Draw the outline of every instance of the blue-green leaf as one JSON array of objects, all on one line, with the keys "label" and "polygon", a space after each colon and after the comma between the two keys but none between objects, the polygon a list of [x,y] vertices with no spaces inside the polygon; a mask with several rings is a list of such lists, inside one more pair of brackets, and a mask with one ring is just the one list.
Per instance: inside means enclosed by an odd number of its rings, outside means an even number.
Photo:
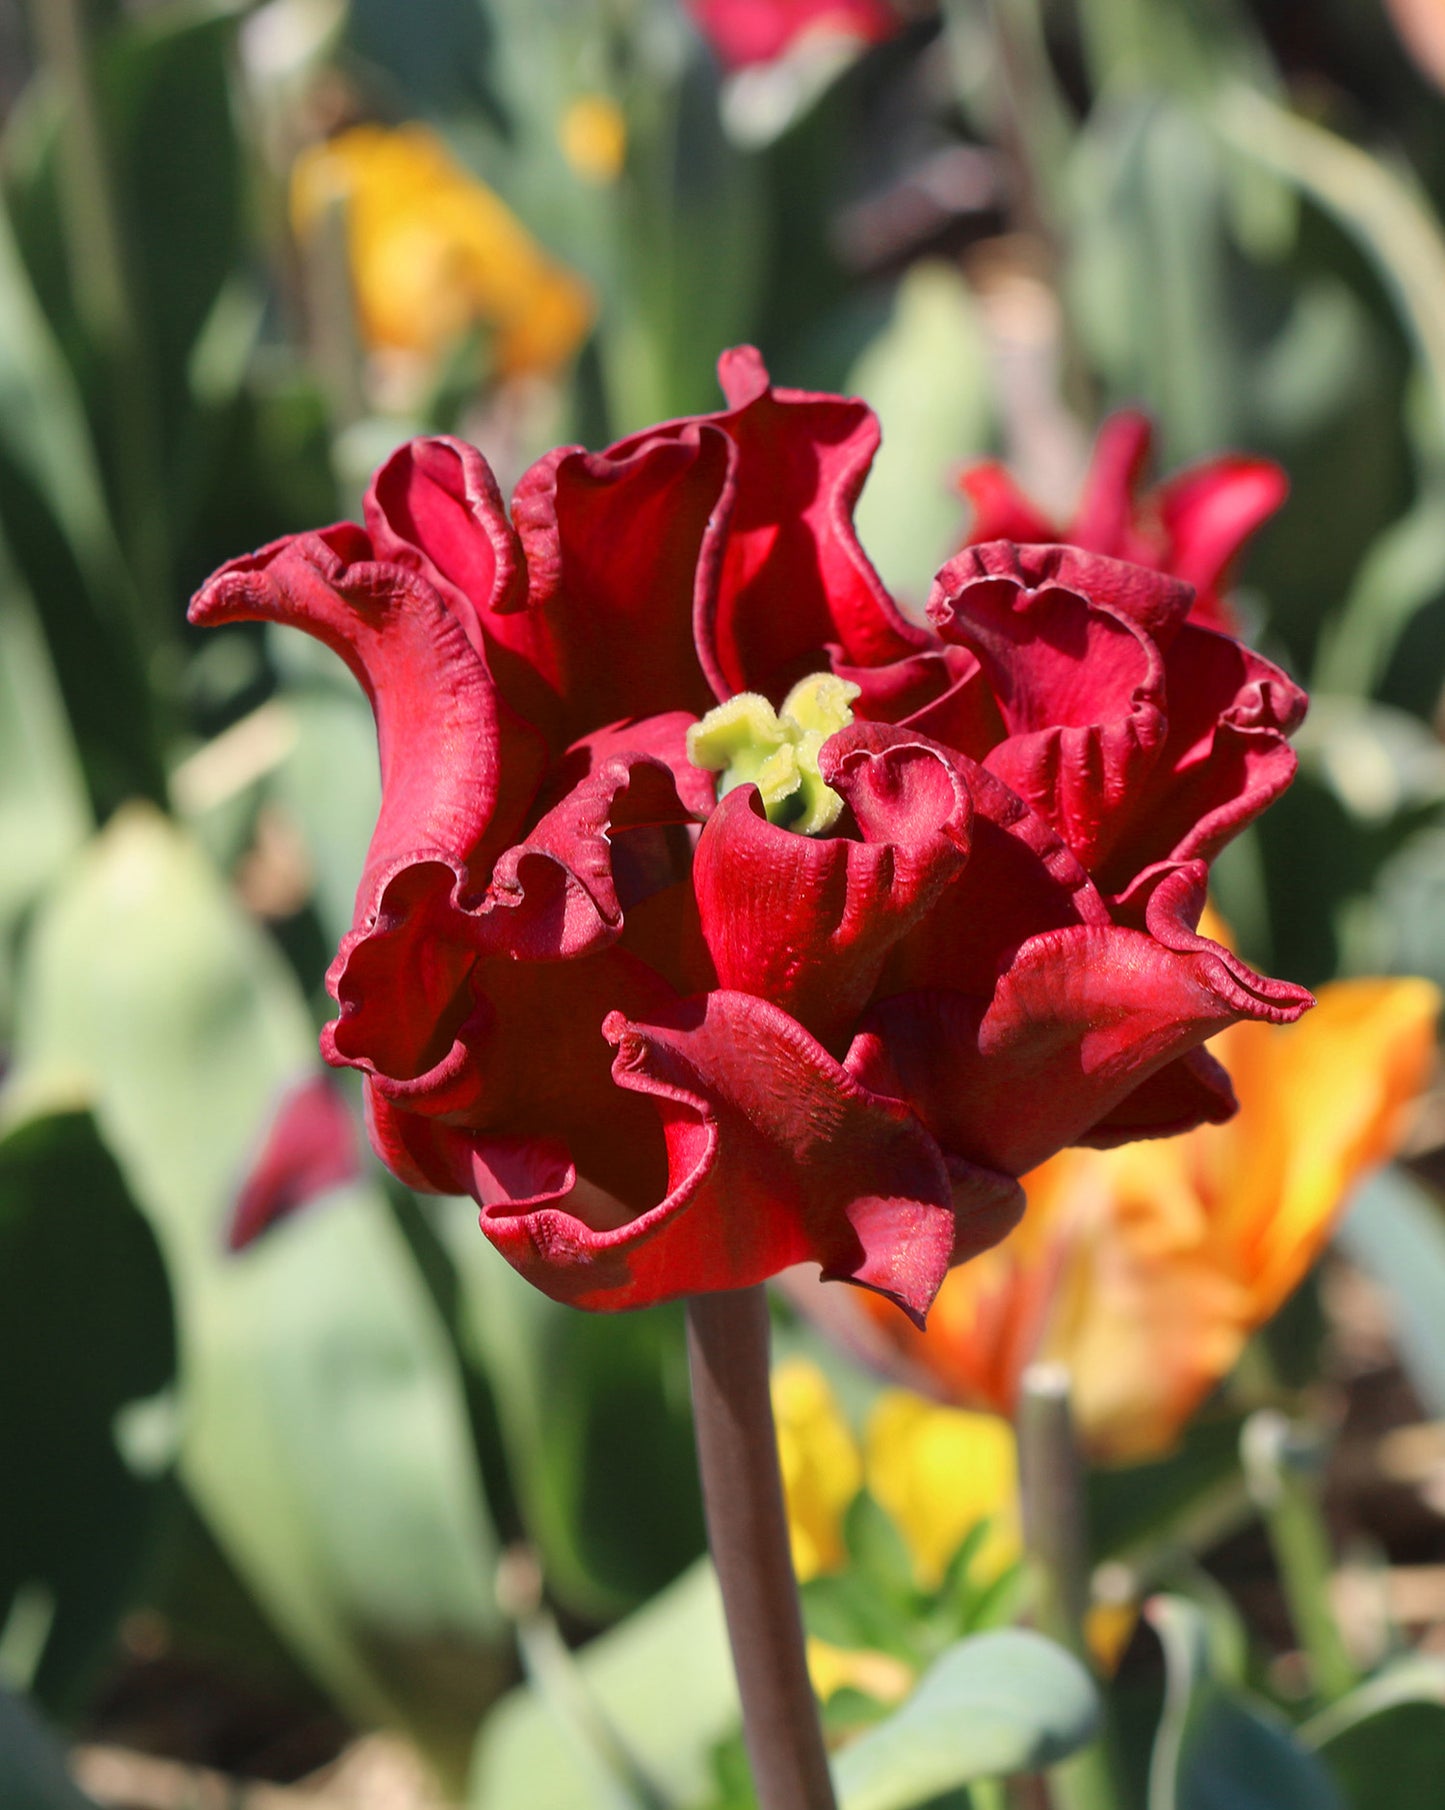
[{"label": "blue-green leaf", "polygon": [[1445,1415],[1445,1326],[1440,1307],[1445,1298],[1445,1213],[1417,1182],[1395,1167],[1380,1171],[1362,1185],[1350,1214],[1335,1236],[1348,1256],[1389,1291],[1396,1314],[1396,1339],[1411,1380],[1431,1414]]},{"label": "blue-green leaf", "polygon": [[[709,1761],[712,1750],[738,1726],[739,1711],[720,1597],[712,1567],[704,1561],[614,1630],[591,1643],[577,1658],[579,1681],[640,1774],[669,1802],[691,1805],[705,1799],[711,1780]],[[618,1810],[628,1805],[619,1783],[535,1688],[511,1692],[488,1717],[476,1748],[469,1810]]]},{"label": "blue-green leaf", "polygon": [[24,1700],[0,1689],[0,1800],[8,1810],[97,1810],[96,1804],[71,1781],[59,1749]]},{"label": "blue-green leaf", "polygon": [[1269,1706],[1221,1683],[1211,1660],[1209,1623],[1201,1607],[1180,1597],[1159,1597],[1148,1610],[1164,1646],[1167,1676],[1165,1704],[1150,1767],[1148,1810],[1345,1810],[1330,1775]]},{"label": "blue-green leaf", "polygon": [[1441,1756],[1445,1749],[1445,1660],[1427,1656],[1413,1656],[1399,1661],[1318,1716],[1301,1730],[1301,1740],[1326,1760],[1346,1791],[1351,1810],[1437,1810],[1441,1793]]},{"label": "blue-green leaf", "polygon": [[167,1276],[156,1240],[86,1113],[68,1112],[28,1120],[0,1137],[0,1475],[0,1624],[15,1632],[17,1615],[44,1605],[44,1626],[35,1616],[23,1681],[51,1706],[66,1702],[112,1632],[140,1567],[158,1500],[155,1480],[133,1473],[116,1444],[119,1417],[168,1387],[175,1371],[175,1335]]},{"label": "blue-green leaf", "polygon": [[226,1553],[278,1627],[356,1717],[403,1721],[444,1765],[457,1763],[504,1665],[492,1580],[497,1545],[481,1493],[456,1356],[407,1246],[376,1187],[358,1185],[285,1222],[241,1256],[227,1256],[223,1238],[234,1190],[268,1125],[281,1089],[316,1062],[313,1028],[291,975],[192,842],[152,812],[137,809],[116,817],[37,922],[22,979],[17,1085],[23,1093],[79,1085],[91,1099],[106,1140],[157,1232],[176,1286],[182,1341],[181,1474]]},{"label": "blue-green leaf", "polygon": [[1030,1631],[1009,1629],[976,1636],[955,1644],[936,1661],[901,1708],[846,1749],[836,1758],[834,1770],[842,1810],[910,1810],[969,1782],[1050,1768],[1087,1744],[1096,1731],[1099,1709],[1097,1692],[1085,1668],[1065,1650]]}]

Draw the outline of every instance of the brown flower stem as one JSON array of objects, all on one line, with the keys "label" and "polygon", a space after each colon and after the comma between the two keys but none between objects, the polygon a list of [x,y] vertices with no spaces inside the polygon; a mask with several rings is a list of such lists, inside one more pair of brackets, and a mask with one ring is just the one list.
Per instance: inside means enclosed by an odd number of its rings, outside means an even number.
[{"label": "brown flower stem", "polygon": [[710,1545],[721,1588],[743,1710],[743,1728],[760,1810],[837,1810],[813,1689],[806,1666],[804,1634],[789,1544],[769,1386],[769,1314],[764,1288],[755,1288],[691,1297],[687,1306],[689,1353],[699,1465]]}]

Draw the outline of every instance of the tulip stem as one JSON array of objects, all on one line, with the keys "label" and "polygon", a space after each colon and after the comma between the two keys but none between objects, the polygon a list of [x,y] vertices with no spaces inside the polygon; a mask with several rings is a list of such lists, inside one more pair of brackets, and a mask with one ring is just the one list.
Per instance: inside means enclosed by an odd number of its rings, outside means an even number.
[{"label": "tulip stem", "polygon": [[1258,1409],[1245,1424],[1241,1442],[1246,1481],[1264,1522],[1295,1631],[1309,1665],[1314,1691],[1327,1702],[1346,1695],[1360,1680],[1330,1603],[1333,1559],[1319,1496],[1319,1474],[1322,1456],[1318,1439],[1273,1408]]},{"label": "tulip stem", "polygon": [[771,1401],[769,1367],[770,1325],[765,1290],[759,1287],[692,1297],[687,1306],[689,1353],[699,1466],[710,1547],[720,1583],[743,1711],[743,1730],[760,1810],[837,1810],[816,1703],[807,1669],[803,1626],[790,1550]]},{"label": "tulip stem", "polygon": [[[1024,1543],[1036,1591],[1035,1618],[1041,1631],[1065,1646],[1093,1672],[1094,1664],[1084,1633],[1090,1586],[1085,1520],[1083,1467],[1074,1428],[1069,1371],[1057,1364],[1035,1363],[1026,1369],[1021,1380],[1017,1427]],[[1094,1742],[1049,1773],[1049,1794],[1055,1810],[1115,1810],[1125,1799],[1120,1784],[1115,1739],[1107,1717],[1107,1696],[1104,1700],[1104,1724]]]}]

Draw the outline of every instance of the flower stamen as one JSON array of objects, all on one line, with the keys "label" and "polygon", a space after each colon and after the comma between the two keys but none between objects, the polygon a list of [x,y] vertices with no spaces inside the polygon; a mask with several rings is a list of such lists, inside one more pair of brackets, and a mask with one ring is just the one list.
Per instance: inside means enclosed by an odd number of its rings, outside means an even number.
[{"label": "flower stamen", "polygon": [[853,721],[851,706],[861,687],[825,672],[804,678],[790,690],[778,711],[761,694],[744,692],[715,707],[687,732],[687,757],[694,766],[719,774],[718,800],[740,784],[756,784],[769,822],[807,835],[825,834],[836,824],[843,807],[842,797],[823,782],[818,761],[823,742]]}]

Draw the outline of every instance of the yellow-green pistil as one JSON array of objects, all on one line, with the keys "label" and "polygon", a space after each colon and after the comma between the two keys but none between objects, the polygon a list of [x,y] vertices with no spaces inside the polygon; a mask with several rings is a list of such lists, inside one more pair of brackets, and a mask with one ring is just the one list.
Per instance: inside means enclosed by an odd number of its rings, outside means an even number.
[{"label": "yellow-green pistil", "polygon": [[757,784],[769,822],[812,836],[831,830],[843,808],[843,799],[823,782],[817,761],[824,741],[853,721],[851,705],[861,688],[827,673],[813,675],[794,685],[778,711],[760,694],[742,693],[715,707],[687,732],[687,757],[694,766],[719,774],[718,800],[739,784]]}]

